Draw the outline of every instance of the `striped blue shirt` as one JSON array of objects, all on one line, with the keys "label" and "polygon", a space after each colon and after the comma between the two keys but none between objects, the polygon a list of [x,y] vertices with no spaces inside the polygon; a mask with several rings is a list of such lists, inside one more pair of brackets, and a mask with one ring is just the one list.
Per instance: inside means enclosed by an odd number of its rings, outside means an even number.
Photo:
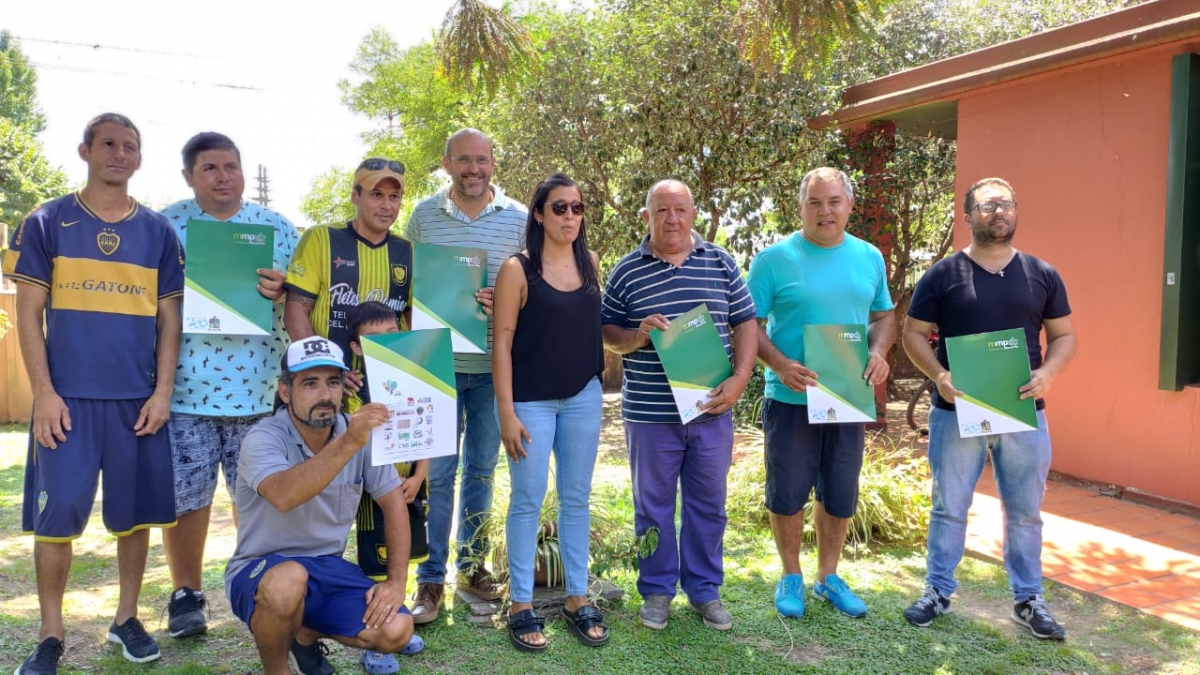
[{"label": "striped blue shirt", "polygon": [[[487,250],[488,268],[488,285],[494,287],[499,270],[503,262],[524,248],[527,208],[519,202],[509,199],[498,186],[492,185],[493,199],[473,221],[450,200],[449,186],[416,205],[407,223],[404,235],[411,242],[475,248]],[[488,319],[488,354],[454,354],[455,372],[474,374],[491,373],[492,320]],[[414,279],[414,285],[422,283],[421,279]]]},{"label": "striped blue shirt", "polygon": [[[183,334],[170,412],[212,417],[248,417],[272,412],[281,355],[289,343],[283,323],[283,302],[275,302],[273,306],[273,327],[271,336],[247,336]],[[274,230],[273,268],[286,271],[299,239],[297,228],[287,219],[275,211],[251,201],[244,201],[241,209],[226,220],[237,223],[272,226]],[[175,229],[181,244],[186,246],[188,221],[215,221],[214,217],[203,210],[194,198],[172,204],[162,211]]]},{"label": "striped blue shirt", "polygon": [[[601,312],[603,324],[636,330],[642,320],[653,314],[662,314],[670,321],[700,304],[707,306],[724,344],[727,356],[731,356],[730,326],[756,320],[756,308],[735,262],[723,248],[705,241],[693,232],[695,248],[679,268],[652,254],[648,235],[639,247],[619,261],[609,276]],[[622,414],[625,421],[644,423],[682,423],[659,358],[651,343],[643,348],[623,356]],[[693,421],[706,421],[710,416],[703,416]]]}]

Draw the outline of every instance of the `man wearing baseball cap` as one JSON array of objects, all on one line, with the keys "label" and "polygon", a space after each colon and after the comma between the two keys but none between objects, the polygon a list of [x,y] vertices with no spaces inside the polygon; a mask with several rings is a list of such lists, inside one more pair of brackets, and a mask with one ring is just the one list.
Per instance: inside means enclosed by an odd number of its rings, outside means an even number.
[{"label": "man wearing baseball cap", "polygon": [[[371,673],[398,672],[394,653],[418,651],[423,644],[413,636],[413,622],[404,601],[410,539],[406,504],[396,471],[389,465],[371,466],[369,445],[371,430],[387,421],[391,413],[380,403],[365,404],[350,418],[339,412],[347,367],[340,347],[325,338],[311,336],[291,343],[283,358],[277,391],[283,406],[248,432],[242,445],[235,490],[240,523],[236,548],[225,572],[226,592],[234,613],[251,628],[265,673],[287,673],[289,651],[303,675],[328,675],[334,672],[318,640],[326,637],[361,650],[360,659]],[[386,541],[390,554],[386,580],[376,583],[342,556],[363,488],[375,499],[386,516]]]},{"label": "man wearing baseball cap", "polygon": [[[397,161],[373,157],[363,161],[356,170],[350,198],[356,209],[355,218],[345,223],[312,227],[303,233],[289,267],[286,282],[285,326],[292,341],[317,334],[332,341],[348,356],[351,336],[347,318],[350,310],[361,302],[370,300],[382,302],[401,316],[401,329],[407,329],[410,318],[412,247],[409,241],[390,231],[398,216],[404,192],[404,165]],[[355,391],[360,383],[354,372],[347,381]],[[347,366],[354,370],[356,365],[348,361]]]}]

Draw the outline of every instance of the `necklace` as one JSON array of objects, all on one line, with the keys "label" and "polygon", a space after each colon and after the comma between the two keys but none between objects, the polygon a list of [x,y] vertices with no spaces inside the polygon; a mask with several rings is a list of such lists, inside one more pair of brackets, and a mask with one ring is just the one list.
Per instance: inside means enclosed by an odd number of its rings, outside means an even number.
[{"label": "necklace", "polygon": [[1001,277],[1005,276],[1004,270],[1011,262],[1018,251],[1013,247],[1004,262],[997,267],[993,267],[985,264],[976,257],[973,249],[966,252],[969,258],[973,260],[976,264],[991,274]]}]

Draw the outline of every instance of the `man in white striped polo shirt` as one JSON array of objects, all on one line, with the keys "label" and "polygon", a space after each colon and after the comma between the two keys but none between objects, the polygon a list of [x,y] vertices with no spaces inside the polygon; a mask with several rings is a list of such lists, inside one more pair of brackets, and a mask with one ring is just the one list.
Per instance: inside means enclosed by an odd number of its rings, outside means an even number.
[{"label": "man in white striped polo shirt", "polygon": [[[501,263],[523,249],[527,209],[522,203],[509,199],[499,187],[489,184],[496,164],[490,139],[478,130],[467,128],[453,133],[446,142],[442,165],[451,178],[451,185],[417,204],[406,226],[405,237],[415,243],[461,246],[486,249],[488,254],[488,285],[475,296],[490,316],[493,288]],[[455,358],[462,465],[462,488],[459,503],[458,585],[490,601],[501,597],[500,584],[481,563],[470,573],[466,573],[479,546],[474,537],[491,506],[493,473],[499,456],[500,439],[491,373],[491,325],[489,321],[488,354],[455,354]],[[428,559],[417,566],[418,587],[412,609],[414,623],[421,624],[436,620],[443,595],[459,455],[432,459],[428,476]]]},{"label": "man in white striped polo shirt", "polygon": [[[623,356],[622,411],[630,457],[637,534],[658,529],[658,546],[653,555],[639,559],[638,590],[645,600],[638,616],[649,629],[664,629],[678,584],[707,626],[726,631],[733,623],[719,596],[723,578],[723,536],[725,528],[726,478],[732,456],[733,426],[730,411],[749,380],[756,357],[758,332],[755,306],[735,262],[725,250],[700,238],[691,230],[696,214],[690,190],[681,181],[663,180],[651,187],[642,215],[650,231],[639,247],[622,259],[609,275],[602,310],[605,347]],[[715,388],[704,406],[705,414],[683,425],[659,357],[648,337],[652,328],[667,329],[669,321],[701,304],[707,306],[733,364],[733,375]],[[682,526],[676,538],[675,513],[677,484],[681,498]]]}]

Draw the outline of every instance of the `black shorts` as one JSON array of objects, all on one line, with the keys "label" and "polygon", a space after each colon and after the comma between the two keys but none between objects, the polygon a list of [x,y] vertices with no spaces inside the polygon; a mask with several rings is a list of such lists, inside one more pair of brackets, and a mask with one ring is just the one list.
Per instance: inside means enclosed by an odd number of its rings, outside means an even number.
[{"label": "black shorts", "polygon": [[793,515],[803,511],[811,491],[815,488],[815,500],[822,503],[827,513],[838,518],[852,518],[857,505],[859,480],[863,459],[865,424],[809,424],[807,406],[764,399],[762,413],[765,440],[766,492],[765,500],[768,511],[782,515]]}]

